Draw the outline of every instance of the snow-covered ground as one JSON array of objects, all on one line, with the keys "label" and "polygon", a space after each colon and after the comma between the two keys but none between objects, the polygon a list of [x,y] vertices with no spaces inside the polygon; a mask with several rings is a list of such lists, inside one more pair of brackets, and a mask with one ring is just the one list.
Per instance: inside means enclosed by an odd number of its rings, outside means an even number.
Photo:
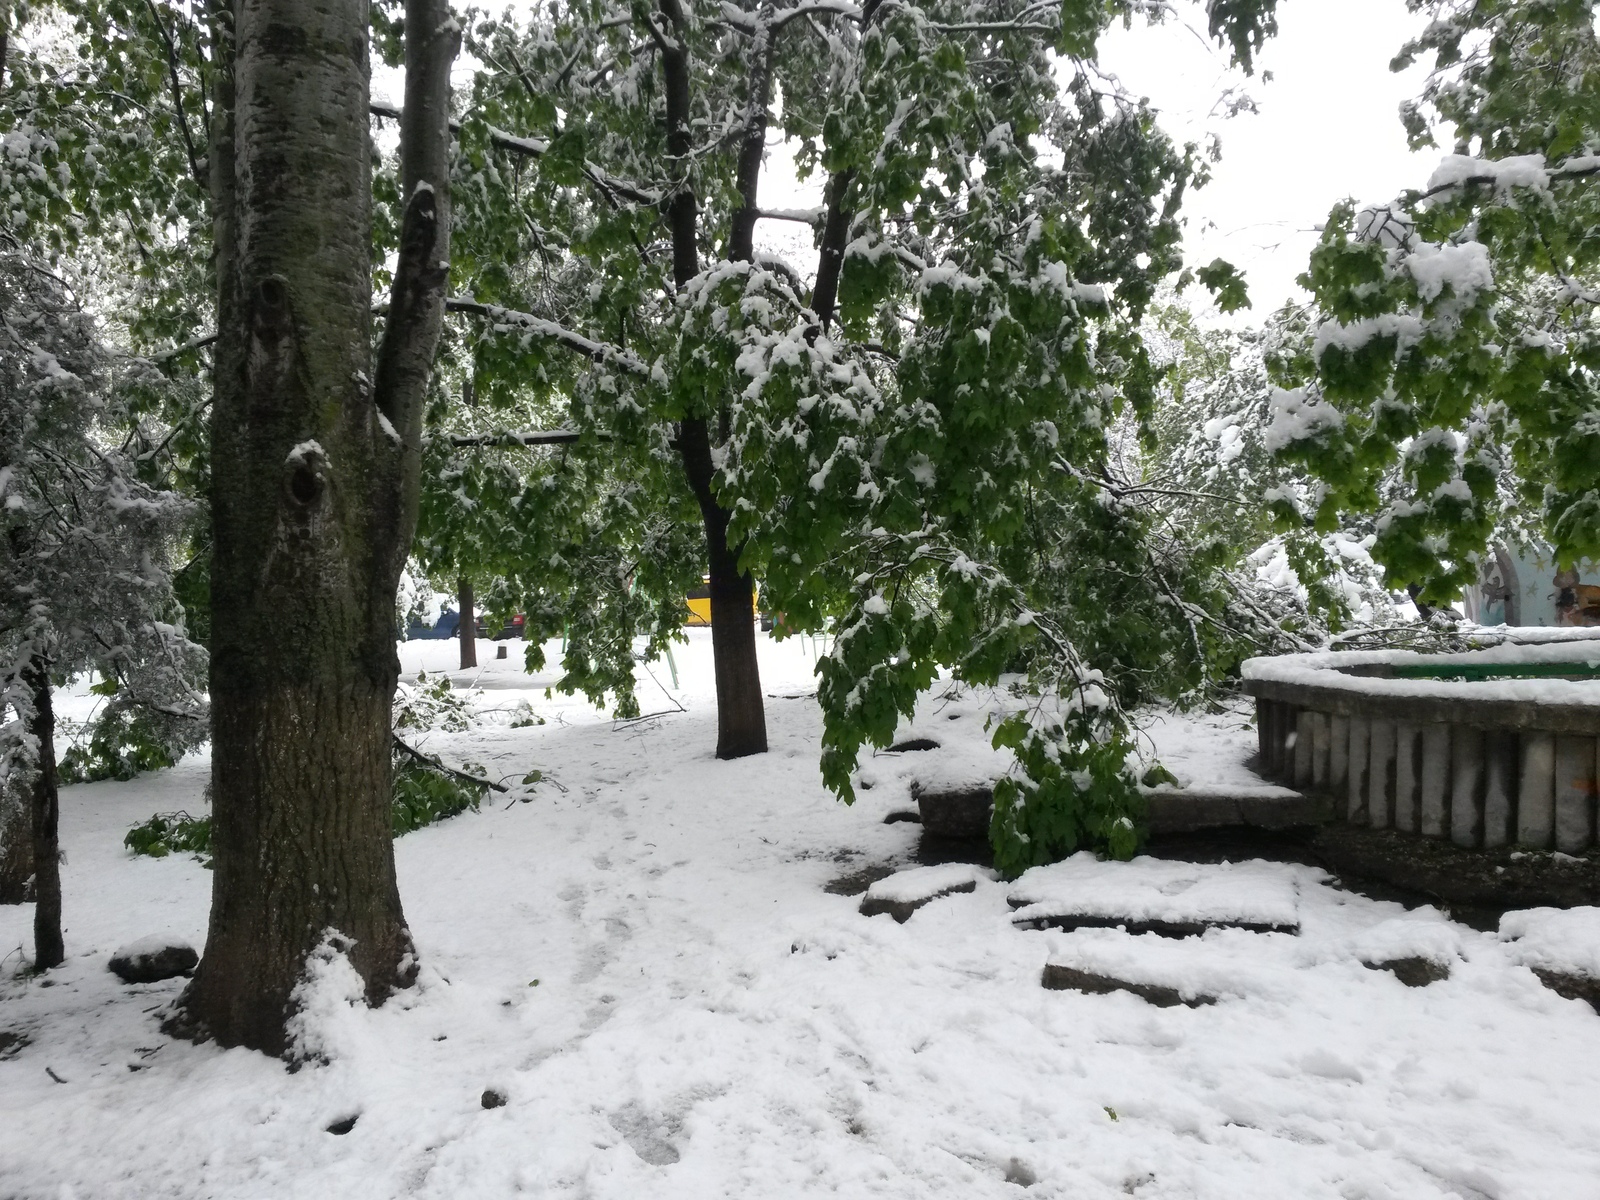
[{"label": "snow-covered ground", "polygon": [[[509,779],[513,796],[396,842],[402,895],[425,967],[420,984],[376,1012],[344,1004],[337,961],[323,969],[309,1028],[332,1061],[293,1072],[256,1053],[165,1040],[156,1023],[183,981],[123,986],[105,967],[118,945],[155,932],[203,942],[210,877],[191,857],[132,858],[120,846],[126,828],[158,810],[201,809],[205,758],[130,783],[77,786],[63,793],[68,964],[40,980],[19,975],[31,910],[0,907],[0,1029],[29,1039],[0,1060],[0,1197],[587,1197],[962,1197],[1579,1198],[1600,1196],[1600,1015],[1543,988],[1510,941],[1332,888],[1319,871],[1289,865],[1124,867],[1078,858],[1051,870],[1055,895],[1104,872],[1139,903],[1233,890],[1277,916],[1292,907],[1299,934],[1220,930],[1180,941],[1107,929],[1033,933],[1013,926],[1007,885],[974,872],[975,890],[937,898],[905,922],[858,915],[859,899],[823,890],[837,875],[884,861],[911,862],[918,827],[884,822],[917,772],[979,770],[979,706],[970,698],[931,698],[914,731],[942,748],[867,759],[860,803],[844,809],[816,781],[817,720],[808,643],[761,640],[772,752],[733,763],[716,762],[708,634],[691,630],[691,642],[641,687],[642,708],[670,714],[621,727],[529,679],[483,644],[477,729],[426,736],[427,749]],[[1156,1008],[1131,995],[1044,990],[1039,981],[1047,960],[1218,997],[1209,1007]],[[1450,978],[1417,989],[1363,963],[1405,952],[1450,962]],[[454,643],[404,645],[407,669],[451,667]],[[1524,923],[1546,962],[1569,935],[1549,915]],[[547,723],[512,728],[523,700]]]}]

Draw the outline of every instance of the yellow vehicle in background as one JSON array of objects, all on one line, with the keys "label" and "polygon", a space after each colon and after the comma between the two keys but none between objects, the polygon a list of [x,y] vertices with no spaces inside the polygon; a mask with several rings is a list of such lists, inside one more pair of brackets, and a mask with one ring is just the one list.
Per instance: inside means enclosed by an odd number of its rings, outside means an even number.
[{"label": "yellow vehicle in background", "polygon": [[[685,623],[687,627],[709,627],[711,623],[711,606],[709,576],[703,576],[701,585],[688,593],[685,602],[689,612],[689,616]],[[752,619],[759,617],[759,586],[752,588]],[[764,621],[763,628],[771,628]]]}]

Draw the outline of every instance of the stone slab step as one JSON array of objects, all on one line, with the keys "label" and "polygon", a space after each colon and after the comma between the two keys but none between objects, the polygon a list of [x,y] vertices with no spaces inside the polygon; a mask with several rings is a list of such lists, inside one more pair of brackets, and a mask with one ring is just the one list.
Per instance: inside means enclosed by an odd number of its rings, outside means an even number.
[{"label": "stone slab step", "polygon": [[1281,786],[1263,784],[1259,787],[1141,788],[1147,804],[1147,826],[1152,834],[1183,833],[1215,828],[1248,827],[1276,830],[1329,824],[1338,818],[1334,803],[1327,796],[1309,795]]}]

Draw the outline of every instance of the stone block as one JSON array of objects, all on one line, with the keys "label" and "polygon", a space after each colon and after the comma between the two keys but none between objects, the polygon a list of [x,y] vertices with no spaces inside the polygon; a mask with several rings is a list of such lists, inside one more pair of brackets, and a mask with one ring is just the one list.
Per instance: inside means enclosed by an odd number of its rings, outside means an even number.
[{"label": "stone block", "polygon": [[1201,994],[1185,996],[1177,988],[1154,984],[1134,982],[1058,964],[1046,964],[1041,980],[1042,987],[1052,990],[1074,990],[1090,994],[1109,994],[1120,990],[1135,995],[1158,1007],[1171,1007],[1182,1004],[1192,1007],[1215,1004],[1217,997]]},{"label": "stone block", "polygon": [[1512,823],[1518,784],[1519,739],[1515,734],[1502,731],[1488,731],[1484,740],[1484,769],[1482,813],[1483,826],[1482,845],[1486,848],[1497,848],[1508,844],[1512,836]]},{"label": "stone block", "polygon": [[1353,824],[1363,824],[1368,822],[1368,792],[1370,772],[1370,744],[1371,722],[1364,717],[1349,717],[1348,768],[1346,819]]},{"label": "stone block", "polygon": [[1352,720],[1349,716],[1335,714],[1329,718],[1330,743],[1329,754],[1329,771],[1327,789],[1333,796],[1342,796],[1347,791],[1350,761],[1349,754],[1350,731]]},{"label": "stone block", "polygon": [[1562,852],[1577,853],[1587,849],[1593,840],[1593,812],[1596,787],[1596,744],[1594,739],[1558,735],[1555,740],[1554,804],[1554,831],[1556,848]]},{"label": "stone block", "polygon": [[1421,785],[1421,730],[1416,724],[1398,723],[1396,727],[1395,781],[1393,815],[1394,827],[1403,832],[1415,832],[1418,827],[1418,796]]},{"label": "stone block", "polygon": [[1420,744],[1419,797],[1419,830],[1426,836],[1441,838],[1447,835],[1447,809],[1451,756],[1450,752],[1451,730],[1449,725],[1431,724],[1422,727]]},{"label": "stone block", "polygon": [[1312,742],[1311,787],[1319,791],[1326,791],[1329,785],[1331,761],[1331,722],[1328,714],[1321,712],[1311,712],[1309,724]]},{"label": "stone block", "polygon": [[1312,730],[1314,713],[1302,709],[1296,714],[1293,738],[1293,756],[1292,779],[1293,786],[1303,789],[1311,785],[1313,774],[1313,760],[1314,742]]},{"label": "stone block", "polygon": [[187,974],[198,964],[198,955],[192,947],[182,941],[159,937],[141,939],[122,947],[114,953],[108,963],[109,969],[127,983],[149,983]]},{"label": "stone block", "polygon": [[1484,763],[1486,743],[1483,731],[1457,726],[1451,730],[1450,837],[1455,844],[1465,847],[1475,847],[1481,842],[1483,826]]},{"label": "stone block", "polygon": [[1374,718],[1370,721],[1368,771],[1366,790],[1368,823],[1371,828],[1381,829],[1392,825],[1393,801],[1397,763],[1397,729],[1393,722]]},{"label": "stone block", "polygon": [[914,784],[911,792],[920,812],[924,832],[937,837],[958,838],[982,838],[988,836],[994,795],[991,787],[943,788]]},{"label": "stone block", "polygon": [[1555,737],[1547,733],[1531,732],[1522,737],[1522,758],[1517,798],[1516,841],[1522,845],[1538,849],[1551,847],[1554,831]]}]

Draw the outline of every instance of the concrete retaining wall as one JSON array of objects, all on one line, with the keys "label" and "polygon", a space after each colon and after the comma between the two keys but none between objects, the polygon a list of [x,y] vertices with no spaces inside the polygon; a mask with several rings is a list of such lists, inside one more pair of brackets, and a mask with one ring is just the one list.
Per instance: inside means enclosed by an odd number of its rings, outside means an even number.
[{"label": "concrete retaining wall", "polygon": [[1337,810],[1351,823],[1414,832],[1467,847],[1493,848],[1512,844],[1576,854],[1596,845],[1600,768],[1600,707],[1496,699],[1472,700],[1466,688],[1460,700],[1361,694],[1343,680],[1337,689],[1275,679],[1246,678],[1244,688],[1255,697],[1262,774],[1285,785],[1333,797]]}]

